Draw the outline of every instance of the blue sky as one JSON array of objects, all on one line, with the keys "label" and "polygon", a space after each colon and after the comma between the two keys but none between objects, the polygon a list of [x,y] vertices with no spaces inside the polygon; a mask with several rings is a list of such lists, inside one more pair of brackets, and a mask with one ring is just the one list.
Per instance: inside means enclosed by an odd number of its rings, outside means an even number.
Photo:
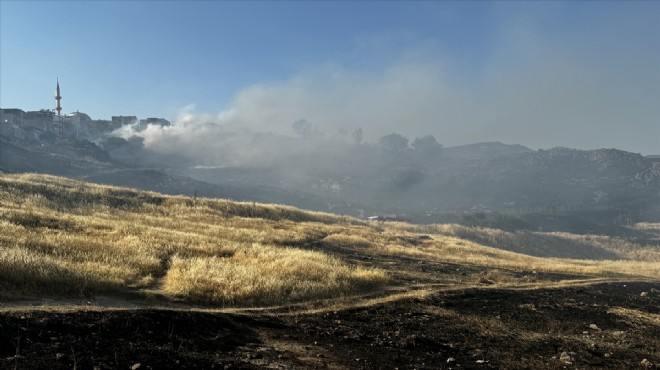
[{"label": "blue sky", "polygon": [[395,131],[413,137],[431,133],[446,146],[492,140],[538,147],[563,146],[585,148],[615,147],[648,154],[660,152],[660,4],[655,2],[347,2],[295,2],[60,1],[0,1],[0,106],[33,110],[53,107],[55,78],[61,79],[64,112],[80,110],[96,118],[109,119],[111,115],[159,116],[176,121],[182,119],[212,120],[219,124],[288,134],[293,121],[306,118],[330,136],[337,130],[363,127],[369,139]]}]

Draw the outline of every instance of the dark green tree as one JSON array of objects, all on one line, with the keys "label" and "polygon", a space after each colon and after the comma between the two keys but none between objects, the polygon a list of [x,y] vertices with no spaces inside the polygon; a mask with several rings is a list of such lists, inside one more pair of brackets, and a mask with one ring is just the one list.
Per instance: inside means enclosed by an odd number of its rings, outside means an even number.
[{"label": "dark green tree", "polygon": [[426,155],[432,155],[439,154],[442,150],[442,145],[438,143],[434,136],[430,135],[427,135],[421,138],[415,138],[411,145],[415,151],[421,154]]},{"label": "dark green tree", "polygon": [[405,137],[397,133],[394,133],[384,136],[379,139],[379,145],[384,148],[388,150],[395,151],[405,151],[408,147],[408,138]]}]

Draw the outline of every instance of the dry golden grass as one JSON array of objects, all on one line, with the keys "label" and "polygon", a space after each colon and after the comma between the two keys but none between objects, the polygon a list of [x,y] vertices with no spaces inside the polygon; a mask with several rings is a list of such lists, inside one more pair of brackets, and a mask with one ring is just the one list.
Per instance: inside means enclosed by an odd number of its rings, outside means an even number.
[{"label": "dry golden grass", "polygon": [[391,252],[412,254],[449,262],[458,262],[462,260],[468,263],[493,267],[591,275],[621,275],[645,277],[656,279],[660,277],[660,243],[643,245],[618,237],[595,235],[579,235],[555,232],[549,233],[526,231],[506,231],[495,229],[454,225],[424,225],[420,226],[398,223],[392,223],[389,228],[402,234],[423,233],[434,236],[435,243],[428,243],[429,248],[422,248],[415,250],[407,250],[399,245],[389,246]]},{"label": "dry golden grass", "polygon": [[628,321],[631,326],[639,326],[643,327],[650,326],[660,326],[660,314],[656,314],[628,308],[619,307],[615,307],[608,310],[608,313],[616,315],[624,318]]},{"label": "dry golden grass", "polygon": [[[170,196],[124,188],[94,185],[46,175],[0,175],[0,296],[15,297],[42,294],[95,294],[105,292],[149,292],[185,300],[230,306],[280,304],[361,294],[395,282],[391,280],[392,273],[408,268],[405,264],[390,265],[378,262],[403,256],[420,260],[484,266],[488,269],[531,270],[602,276],[660,277],[660,256],[657,246],[640,246],[632,242],[609,237],[505,231],[445,225],[418,226],[396,223],[370,223],[324,213],[303,211],[292,207],[235,202],[227,200]],[[578,255],[567,258],[541,256],[539,251],[555,256],[565,250],[564,244],[600,255]],[[518,282],[505,273],[491,273],[487,277],[504,286]],[[642,225],[646,230],[654,226]]]},{"label": "dry golden grass", "polygon": [[660,232],[660,223],[641,222],[634,225],[635,230],[636,229],[643,230],[647,231]]},{"label": "dry golden grass", "polygon": [[329,223],[349,225],[358,221],[327,214],[306,212],[290,207],[233,202],[221,200],[174,197],[113,187],[92,185],[56,177],[29,175],[0,175],[0,285],[5,296],[22,296],[36,293],[79,294],[146,289],[189,300],[230,305],[271,304],[339,296],[372,290],[387,281],[384,271],[351,265],[318,251],[306,251],[292,247],[315,237],[316,229]]},{"label": "dry golden grass", "polygon": [[237,303],[259,305],[286,302],[295,302],[307,299],[335,297],[365,291],[384,282],[386,278],[382,271],[348,266],[340,260],[317,252],[307,251],[291,248],[278,248],[256,245],[251,248],[242,250],[230,257],[196,257],[188,258],[174,257],[164,280],[164,291],[175,296],[193,297],[198,300],[222,303],[232,305]]},{"label": "dry golden grass", "polygon": [[[465,226],[452,224],[446,225],[433,225],[417,226],[400,224],[396,226],[401,231],[424,232],[446,236],[450,236],[472,241],[480,244],[519,253],[541,257],[561,257],[577,259],[604,260],[631,260],[653,262],[660,262],[660,237],[650,244],[642,245],[626,238],[600,235],[580,235],[562,232],[540,232],[524,230],[510,231],[481,227]],[[653,224],[637,224],[636,229],[643,230],[653,230]]]}]

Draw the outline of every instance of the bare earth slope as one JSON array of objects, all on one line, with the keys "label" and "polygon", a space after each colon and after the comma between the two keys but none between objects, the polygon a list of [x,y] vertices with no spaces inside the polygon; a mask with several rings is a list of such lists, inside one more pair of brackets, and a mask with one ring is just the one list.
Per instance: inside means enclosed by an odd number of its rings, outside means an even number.
[{"label": "bare earth slope", "polygon": [[172,196],[120,188],[98,186],[46,175],[0,175],[0,362],[4,368],[32,369],[51,368],[147,369],[178,368],[366,368],[624,368],[649,367],[660,362],[660,260],[658,224],[642,224],[630,230],[636,237],[625,239],[557,233],[525,233],[448,225],[418,226],[396,223],[368,222],[327,214],[306,212],[289,207]]}]

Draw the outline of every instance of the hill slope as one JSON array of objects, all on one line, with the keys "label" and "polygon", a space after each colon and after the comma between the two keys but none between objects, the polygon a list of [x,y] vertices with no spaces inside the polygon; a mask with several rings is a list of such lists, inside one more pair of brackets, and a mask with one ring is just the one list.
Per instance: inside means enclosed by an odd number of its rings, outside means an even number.
[{"label": "hill slope", "polygon": [[654,348],[660,348],[660,224],[641,224],[634,227],[635,239],[575,235],[563,233],[516,232],[474,227],[373,222],[280,206],[168,195],[130,189],[95,185],[53,176],[0,174],[0,363],[9,368],[216,368],[453,368],[557,368],[574,364],[581,367],[628,368],[660,361]]},{"label": "hill slope", "polygon": [[[0,138],[0,170],[12,172],[37,172],[68,176],[111,185],[130,186],[171,194],[199,195],[269,203],[282,203],[304,208],[363,217],[375,214],[397,214],[418,223],[463,222],[464,217],[474,213],[500,213],[514,216],[511,223],[519,228],[591,233],[619,232],[637,221],[660,221],[660,160],[614,149],[580,150],[561,148],[533,151],[523,146],[498,143],[480,143],[431,151],[412,148],[391,150],[375,145],[357,145],[320,138],[313,141],[273,136],[255,141],[252,146],[270,148],[261,160],[254,163],[233,163],[230,148],[222,148],[224,154],[211,158],[185,158],[172,153],[166,156],[151,151],[138,141],[120,154],[109,145],[105,150],[89,142],[63,142],[21,145]],[[496,221],[491,226],[505,226]]]},{"label": "hill slope", "polygon": [[[402,263],[386,264],[385,259],[418,260],[424,262],[444,262],[486,267],[579,274],[660,277],[660,250],[609,237],[589,242],[569,234],[509,233],[488,229],[432,226],[418,227],[402,224],[368,223],[350,218],[304,211],[290,207],[236,202],[226,200],[172,196],[130,189],[95,185],[44,175],[0,175],[0,221],[2,225],[0,269],[4,290],[27,295],[57,292],[68,294],[105,292],[151,294],[197,302],[231,305],[286,303],[365,292],[386,284],[399,285],[420,271]],[[438,282],[451,277],[429,274],[421,280]],[[580,258],[585,260],[551,260],[540,257]],[[572,249],[558,248],[569,241]]]}]

